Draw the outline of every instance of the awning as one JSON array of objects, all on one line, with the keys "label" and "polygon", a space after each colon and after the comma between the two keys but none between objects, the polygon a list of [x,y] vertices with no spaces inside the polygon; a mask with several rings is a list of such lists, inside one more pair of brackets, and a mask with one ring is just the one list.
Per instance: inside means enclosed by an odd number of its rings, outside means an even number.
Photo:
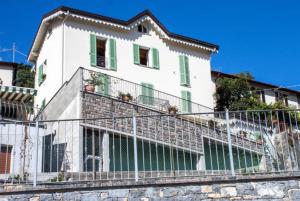
[{"label": "awning", "polygon": [[30,88],[21,87],[13,86],[0,86],[0,99],[8,101],[26,102],[30,100],[32,97],[36,95],[37,91],[37,90]]}]

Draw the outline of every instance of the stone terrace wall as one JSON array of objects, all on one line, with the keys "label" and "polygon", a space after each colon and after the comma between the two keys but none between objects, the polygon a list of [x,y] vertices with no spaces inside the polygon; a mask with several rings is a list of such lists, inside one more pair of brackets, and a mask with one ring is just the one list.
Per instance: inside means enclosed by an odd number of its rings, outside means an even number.
[{"label": "stone terrace wall", "polygon": [[[194,119],[189,120],[185,117],[161,116],[163,117],[147,117],[137,118],[137,122],[138,136],[167,143],[171,145],[174,145],[197,152],[203,153],[203,146],[202,137],[205,136],[220,140],[226,142],[227,140],[227,136],[226,132],[221,132],[211,128],[210,129],[203,124],[198,123],[192,120]],[[132,116],[135,112],[137,116],[148,115],[161,115],[162,113],[143,107],[94,94],[84,93],[82,104],[82,114],[83,118],[115,117],[122,116]],[[132,124],[131,117],[127,119],[121,119],[101,121],[97,122],[89,121],[89,123],[98,125],[119,131],[130,133],[132,132]],[[238,144],[252,150],[262,152],[262,147],[253,142],[247,140],[243,140],[232,136],[233,145]]]},{"label": "stone terrace wall", "polygon": [[189,185],[163,186],[142,187],[138,188],[134,187],[128,188],[99,189],[89,190],[81,189],[64,191],[62,187],[57,193],[53,190],[50,192],[45,189],[40,192],[35,193],[33,192],[26,194],[14,194],[0,195],[0,201],[20,201],[18,200],[30,201],[62,200],[91,201],[101,200],[106,201],[145,201],[156,200],[177,201],[191,200],[195,201],[199,200],[206,201],[228,201],[232,200],[247,201],[251,200],[262,201],[296,201],[300,200],[300,193],[299,180],[293,179],[292,180],[252,182],[244,182],[220,184],[200,185]]}]

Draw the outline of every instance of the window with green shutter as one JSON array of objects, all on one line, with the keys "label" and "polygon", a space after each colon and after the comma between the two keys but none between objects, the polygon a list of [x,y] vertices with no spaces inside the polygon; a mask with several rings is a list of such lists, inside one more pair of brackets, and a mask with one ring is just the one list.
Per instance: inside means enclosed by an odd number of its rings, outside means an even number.
[{"label": "window with green shutter", "polygon": [[154,104],[154,86],[151,84],[147,83],[143,83],[141,84],[142,86],[142,95],[141,99],[143,104],[152,105]]},{"label": "window with green shutter", "polygon": [[96,35],[92,34],[90,34],[90,65],[93,66],[97,66],[97,40]]},{"label": "window with green shutter", "polygon": [[133,44],[133,48],[134,60],[134,64],[140,64],[140,57],[139,50],[140,52],[139,48],[139,45],[135,44]]},{"label": "window with green shutter", "polygon": [[38,85],[40,86],[44,81],[46,79],[45,68],[47,61],[46,59],[44,62],[44,63],[39,66],[38,71]]},{"label": "window with green shutter", "polygon": [[181,92],[182,104],[182,112],[185,113],[190,113],[192,112],[191,97],[191,93],[188,91],[183,91]]},{"label": "window with green shutter", "polygon": [[114,39],[109,39],[109,45],[110,51],[109,49],[110,54],[110,58],[109,56],[110,62],[110,69],[113,70],[117,70],[117,66],[116,51],[116,40]]},{"label": "window with green shutter", "polygon": [[189,61],[187,56],[180,55],[179,57],[180,73],[180,77],[181,85],[186,86],[190,86],[190,78],[189,65]]},{"label": "window with green shutter", "polygon": [[98,87],[97,92],[103,95],[108,96],[109,96],[110,83],[110,79],[107,75],[101,74],[102,75],[98,78],[100,79],[102,84],[99,86]]},{"label": "window with green shutter", "polygon": [[[160,68],[159,57],[159,53],[158,49],[154,48],[152,48],[142,47],[136,44],[133,44],[133,54],[134,58],[133,59],[135,64],[147,67],[152,67],[150,68],[158,69]],[[152,58],[152,64],[149,62]]]},{"label": "window with green shutter", "polygon": [[158,49],[154,48],[152,48],[152,62],[153,68],[159,69],[159,54]]},{"label": "window with green shutter", "polygon": [[44,99],[43,98],[40,109],[44,109],[46,105],[46,100]]}]

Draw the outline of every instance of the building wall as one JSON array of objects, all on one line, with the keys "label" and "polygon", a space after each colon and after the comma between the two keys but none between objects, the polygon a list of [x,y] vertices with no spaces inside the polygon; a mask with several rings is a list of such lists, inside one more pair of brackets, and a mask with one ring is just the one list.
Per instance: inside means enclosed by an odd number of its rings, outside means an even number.
[{"label": "building wall", "polygon": [[12,86],[14,71],[14,69],[10,66],[0,66],[0,77],[3,83],[3,86]]},{"label": "building wall", "polygon": [[[144,34],[140,33],[135,29],[126,32],[119,30],[110,29],[98,24],[90,24],[84,21],[76,21],[67,19],[65,29],[64,42],[65,46],[64,51],[64,72],[62,76],[61,64],[61,59],[62,49],[61,45],[62,39],[62,26],[53,28],[52,35],[49,39],[46,39],[37,62],[38,67],[46,58],[48,63],[47,68],[47,78],[40,88],[36,103],[41,102],[45,96],[47,101],[62,84],[60,80],[61,76],[67,81],[75,72],[80,66],[97,71],[99,68],[91,67],[90,62],[90,34],[93,33],[99,37],[110,38],[114,38],[116,41],[117,67],[117,71],[113,71],[103,69],[99,71],[137,83],[145,82],[153,84],[155,89],[163,91],[181,97],[181,90],[187,90],[191,92],[193,101],[209,107],[213,106],[212,90],[209,84],[210,76],[210,53],[184,46],[163,41],[152,28],[148,34]],[[135,65],[133,61],[133,43],[150,48],[157,48],[159,51],[160,70]],[[191,87],[184,87],[180,85],[180,80],[179,57],[180,54],[188,55],[189,59]],[[152,60],[151,54],[148,60]]]},{"label": "building wall", "polygon": [[[52,25],[52,31],[51,35],[47,34],[42,45],[39,55],[36,62],[35,88],[38,90],[37,95],[35,98],[35,105],[41,106],[43,100],[45,99],[47,103],[53,96],[63,84],[62,79],[62,68],[61,70],[62,62],[62,26],[57,22]],[[45,75],[46,73],[46,78],[43,83],[39,87],[38,78],[38,70],[39,66],[43,64],[46,60],[47,62],[46,69],[44,69]]]}]

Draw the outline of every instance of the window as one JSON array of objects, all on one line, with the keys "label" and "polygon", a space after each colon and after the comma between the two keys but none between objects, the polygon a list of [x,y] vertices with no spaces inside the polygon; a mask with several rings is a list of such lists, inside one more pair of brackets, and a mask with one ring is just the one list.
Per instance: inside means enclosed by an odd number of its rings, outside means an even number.
[{"label": "window", "polygon": [[191,97],[191,93],[188,91],[183,91],[181,92],[182,104],[182,112],[186,113],[190,113],[192,112]]},{"label": "window", "polygon": [[277,102],[281,102],[286,106],[288,106],[289,105],[288,100],[288,95],[287,94],[283,94],[279,92],[275,92],[275,101]]},{"label": "window", "polygon": [[264,103],[266,103],[265,93],[266,92],[262,90],[261,93],[261,101]]},{"label": "window", "polygon": [[181,85],[184,86],[190,86],[190,78],[189,65],[189,61],[187,56],[180,55],[179,58],[180,71],[180,75]]},{"label": "window", "polygon": [[148,66],[148,59],[149,49],[143,48],[139,48],[140,60],[140,64],[146,66]]},{"label": "window", "polygon": [[152,105],[154,104],[154,86],[151,84],[147,83],[143,83],[141,84],[142,86],[142,92],[141,101],[143,104]]},{"label": "window", "polygon": [[5,174],[10,173],[10,169],[11,159],[12,146],[11,145],[1,144],[0,145],[0,174]]},{"label": "window", "polygon": [[[134,64],[150,67],[150,66],[155,69],[159,69],[159,53],[158,49],[154,48],[152,48],[142,47],[136,44],[133,44],[134,62]],[[153,58],[152,59],[150,64],[150,58]],[[150,57],[150,53],[153,56],[151,57]]]},{"label": "window", "polygon": [[47,60],[46,59],[43,63],[43,64],[40,65],[38,69],[38,84],[39,86],[43,83],[46,78],[46,72]]},{"label": "window", "polygon": [[265,91],[262,89],[257,89],[259,90],[255,89],[253,90],[257,90],[256,93],[258,97],[261,102],[266,103],[265,95]]},{"label": "window", "polygon": [[106,66],[105,54],[106,50],[106,40],[101,39],[97,39],[96,43],[97,47],[96,56],[97,54],[97,65],[98,67],[102,67],[105,68]]},{"label": "window", "polygon": [[46,104],[46,100],[44,98],[41,103],[41,107],[40,108],[41,110],[45,108]]},{"label": "window", "polygon": [[141,25],[138,25],[138,32],[144,33],[148,33],[148,29],[143,25],[139,24]]},{"label": "window", "polygon": [[116,50],[116,41],[115,39],[111,39],[107,40],[108,39],[100,38],[96,37],[96,35],[92,34],[90,36],[90,60],[91,66],[94,66],[104,68],[108,68],[112,70],[117,70]]}]

